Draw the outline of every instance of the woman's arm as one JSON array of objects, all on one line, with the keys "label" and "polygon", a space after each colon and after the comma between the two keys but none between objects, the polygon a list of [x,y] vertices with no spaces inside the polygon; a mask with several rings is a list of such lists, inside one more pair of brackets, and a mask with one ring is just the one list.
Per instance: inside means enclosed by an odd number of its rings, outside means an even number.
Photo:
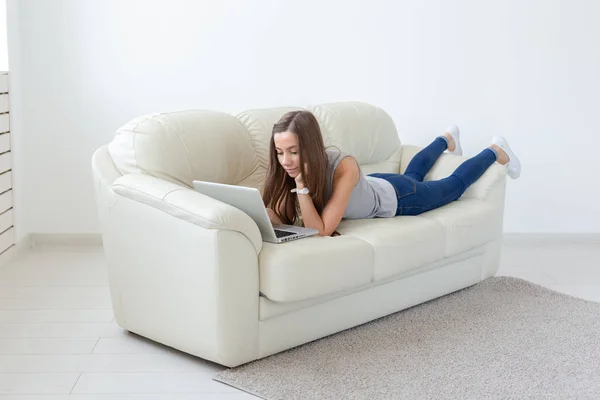
[{"label": "woman's arm", "polygon": [[[350,157],[345,157],[338,166],[334,174],[333,185],[333,192],[331,197],[325,206],[321,215],[317,212],[310,195],[298,195],[298,199],[303,218],[304,226],[308,228],[318,229],[320,236],[330,236],[336,229],[342,219],[352,192],[358,181],[360,176],[359,168],[355,160]],[[298,189],[304,188],[304,183],[301,177],[296,179],[296,184]]]},{"label": "woman's arm", "polygon": [[282,225],[283,223],[279,217],[277,215],[271,208],[267,208],[267,212],[271,221],[272,225]]}]

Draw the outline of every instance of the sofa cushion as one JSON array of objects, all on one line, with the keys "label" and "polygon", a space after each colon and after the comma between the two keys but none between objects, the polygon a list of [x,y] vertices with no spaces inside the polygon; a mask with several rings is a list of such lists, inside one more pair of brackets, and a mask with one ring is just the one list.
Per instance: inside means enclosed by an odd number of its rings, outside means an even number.
[{"label": "sofa cushion", "polygon": [[108,146],[114,164],[121,174],[144,173],[191,188],[193,180],[199,180],[256,187],[260,184],[265,172],[259,163],[251,137],[243,124],[236,118],[228,114],[214,111],[190,110],[146,115],[135,119],[118,129],[114,138]]},{"label": "sofa cushion", "polygon": [[[325,144],[336,146],[344,151],[354,155],[360,165],[378,163],[388,159],[400,146],[400,140],[393,120],[385,111],[378,107],[369,104],[358,102],[341,102],[318,105],[308,108],[318,120]],[[396,171],[400,170],[398,164]]]},{"label": "sofa cushion", "polygon": [[247,128],[257,154],[258,161],[265,170],[268,168],[270,147],[273,126],[275,125],[282,116],[291,111],[302,110],[306,110],[301,107],[280,107],[276,108],[256,109],[244,111],[235,117]]},{"label": "sofa cushion", "polygon": [[[364,291],[378,291],[377,287],[381,287],[389,286],[390,282],[397,282],[392,284],[394,285],[412,276],[418,275],[427,280],[426,275],[452,275],[452,280],[461,279],[462,274],[455,270],[456,267],[461,270],[476,271],[481,271],[481,265],[485,263],[486,256],[485,255],[488,244],[453,257],[445,258],[434,263],[396,275],[391,279],[384,281],[380,281],[372,282],[368,285],[358,288],[354,288],[327,295],[294,302],[277,303],[272,301],[265,297],[259,297],[259,317],[261,321],[276,317],[294,313],[304,309],[312,308],[324,303],[333,304],[337,302],[344,301],[342,298],[349,297]],[[429,284],[427,288],[422,287],[420,290],[430,290],[431,286]],[[462,268],[457,266],[462,264]],[[433,270],[443,270],[436,272]]]},{"label": "sofa cushion", "polygon": [[356,159],[365,173],[380,172],[388,172],[395,173],[399,171],[402,152],[402,148],[396,127],[390,115],[380,108],[363,102],[338,102],[318,105],[308,108],[318,120],[326,146],[335,146],[343,151],[353,155]]},{"label": "sofa cushion", "polygon": [[498,235],[502,232],[503,216],[502,208],[486,201],[474,199],[461,199],[440,208],[424,213],[419,216],[424,219],[437,222],[443,227],[445,239],[444,257],[449,257],[469,250],[496,239]]},{"label": "sofa cushion", "polygon": [[337,229],[344,237],[361,239],[373,247],[374,255],[373,280],[378,281],[414,269],[443,258],[445,243],[444,230],[439,222],[428,219],[410,216],[402,216],[385,219],[343,220]]},{"label": "sofa cushion", "polygon": [[370,282],[373,271],[373,251],[371,246],[360,239],[349,237],[323,237],[315,236],[280,244],[264,243],[259,256],[260,280],[260,290],[263,295],[275,302],[286,302],[307,299],[365,285]]}]

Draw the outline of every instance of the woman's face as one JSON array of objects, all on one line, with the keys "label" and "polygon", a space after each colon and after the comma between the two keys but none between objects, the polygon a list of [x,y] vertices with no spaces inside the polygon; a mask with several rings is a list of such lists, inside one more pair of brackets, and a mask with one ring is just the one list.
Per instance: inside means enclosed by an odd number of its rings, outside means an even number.
[{"label": "woman's face", "polygon": [[274,141],[278,160],[280,164],[285,170],[290,177],[295,178],[301,173],[300,168],[299,143],[297,135],[293,132],[285,131],[287,132],[276,133],[274,136]]}]

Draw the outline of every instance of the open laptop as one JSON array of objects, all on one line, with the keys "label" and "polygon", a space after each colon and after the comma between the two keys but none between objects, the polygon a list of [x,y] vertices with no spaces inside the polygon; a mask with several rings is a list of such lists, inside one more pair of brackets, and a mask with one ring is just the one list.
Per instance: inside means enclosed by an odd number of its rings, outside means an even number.
[{"label": "open laptop", "polygon": [[318,234],[318,230],[290,225],[272,225],[259,190],[254,188],[201,181],[192,181],[196,191],[237,208],[244,212],[252,218],[258,226],[264,241],[272,243],[281,243],[306,237]]}]

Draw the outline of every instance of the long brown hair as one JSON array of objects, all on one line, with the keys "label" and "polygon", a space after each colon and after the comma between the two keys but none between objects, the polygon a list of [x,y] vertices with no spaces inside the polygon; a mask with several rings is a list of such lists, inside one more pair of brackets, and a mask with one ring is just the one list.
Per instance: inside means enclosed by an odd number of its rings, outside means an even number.
[{"label": "long brown hair", "polygon": [[299,146],[300,169],[305,185],[309,190],[316,210],[320,214],[324,208],[325,186],[327,163],[327,156],[321,131],[317,119],[310,111],[293,111],[285,114],[273,127],[270,143],[270,149],[269,166],[265,182],[263,199],[266,207],[270,208],[274,211],[284,224],[294,224],[298,218],[298,207],[296,195],[290,192],[296,186],[294,179],[288,175],[280,164],[278,160],[274,139],[275,134],[288,131],[297,134]]}]

